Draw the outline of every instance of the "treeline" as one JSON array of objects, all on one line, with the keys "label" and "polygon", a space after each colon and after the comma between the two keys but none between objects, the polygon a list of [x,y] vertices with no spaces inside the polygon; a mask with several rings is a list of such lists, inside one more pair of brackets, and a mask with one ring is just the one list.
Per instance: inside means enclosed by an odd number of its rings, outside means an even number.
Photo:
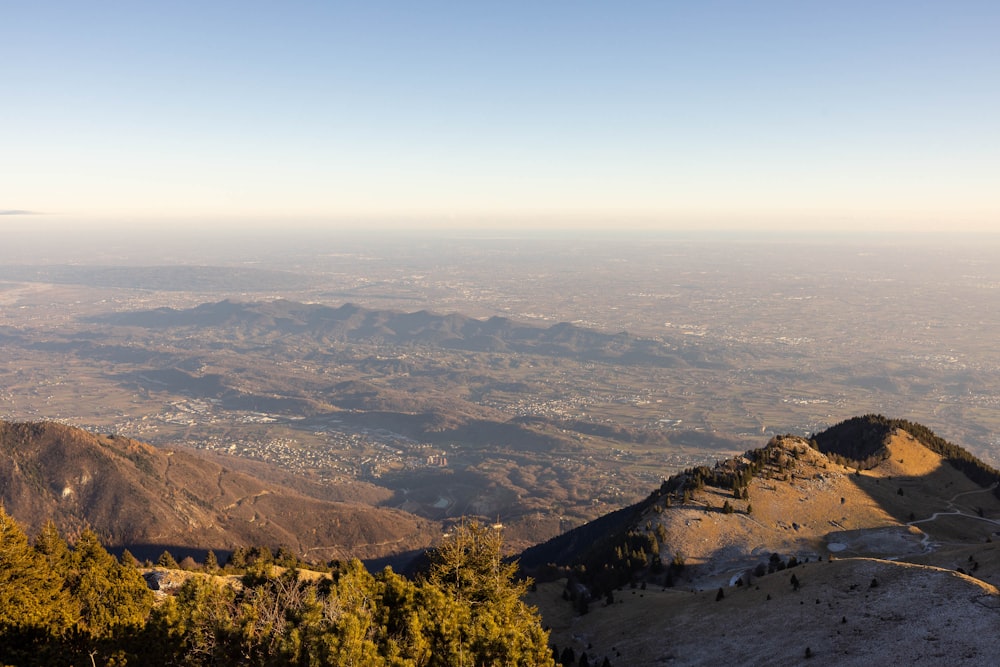
[{"label": "treeline", "polygon": [[267,547],[255,545],[251,547],[237,547],[230,553],[224,567],[220,565],[217,555],[211,550],[207,551],[203,563],[199,563],[191,556],[187,556],[178,562],[169,549],[163,551],[155,562],[151,560],[139,561],[127,548],[123,550],[121,558],[123,563],[148,568],[155,566],[172,569],[204,572],[210,574],[243,574],[249,570],[256,569],[267,566],[274,566],[287,569],[302,569],[311,571],[328,573],[333,571],[341,565],[339,561],[331,561],[325,564],[313,561],[307,562],[283,546],[273,550]]},{"label": "treeline", "polygon": [[377,574],[368,573],[358,560],[336,566],[328,574],[276,569],[265,559],[256,559],[238,580],[192,573],[174,594],[157,603],[135,563],[119,562],[102,547],[95,534],[87,530],[70,545],[50,523],[32,543],[18,525],[0,507],[0,665],[290,665],[303,666],[342,665],[412,667],[462,665],[554,665],[552,651],[536,610],[522,602],[528,583],[515,578],[516,566],[502,559],[500,533],[473,523],[460,526],[430,557],[430,570],[412,581],[387,569]]},{"label": "treeline", "polygon": [[644,528],[640,523],[641,517],[697,502],[708,511],[735,513],[737,508],[727,500],[718,508],[709,508],[698,501],[699,495],[707,487],[731,490],[733,500],[744,501],[742,512],[751,513],[749,486],[754,477],[779,478],[786,477],[795,460],[806,451],[805,447],[787,447],[784,436],[777,436],[766,447],[747,451],[742,456],[709,466],[696,466],[671,476],[642,501],[589,523],[527,550],[522,555],[522,565],[540,579],[567,578],[566,597],[580,613],[586,613],[592,601],[605,598],[624,585],[636,586],[639,581],[672,587],[684,571],[685,559],[684,553],[661,555],[667,536],[662,523],[647,521]]},{"label": "treeline", "polygon": [[[890,420],[894,426],[909,433],[930,449],[944,457],[948,462],[978,484],[985,486],[1000,482],[1000,472],[979,459],[970,452],[959,446],[949,442],[933,433],[928,427],[901,419]],[[993,492],[1000,498],[1000,484]]]},{"label": "treeline", "polygon": [[[668,587],[674,584],[683,572],[685,554],[665,552],[667,537],[661,522],[646,520],[643,528],[643,517],[668,511],[673,507],[696,506],[708,511],[753,514],[749,488],[753,478],[790,481],[797,461],[809,451],[797,436],[777,435],[765,447],[747,451],[741,456],[709,466],[695,466],[673,475],[642,501],[527,550],[521,560],[539,578],[550,579],[565,576],[567,580],[567,599],[571,600],[578,612],[585,613],[593,601],[603,598],[622,586],[646,582]],[[965,450],[937,436],[927,427],[900,419],[890,419],[880,415],[866,415],[847,420],[815,436],[808,444],[842,465],[863,469],[874,467],[889,455],[886,443],[894,429],[906,431],[983,487],[1000,481],[1000,473]],[[706,487],[732,492],[732,501],[726,499],[721,506],[712,506],[701,498]],[[1000,496],[1000,484],[995,493]]]},{"label": "treeline", "polygon": [[[921,424],[902,419],[889,418],[879,414],[869,414],[844,421],[814,436],[810,443],[839,463],[861,469],[869,469],[884,460],[889,455],[886,445],[893,431],[897,429],[907,432],[932,451],[940,455],[949,463],[979,485],[988,486],[1000,481],[1000,472],[979,459],[970,452],[938,436],[929,428]],[[1000,484],[994,492],[1000,498]]]},{"label": "treeline", "polygon": [[20,527],[0,507],[0,662],[6,665],[72,665],[122,663],[127,655],[138,655],[153,607],[153,595],[137,569],[121,564],[105,550],[94,533],[86,529],[70,546],[51,522],[44,527],[32,545]]},{"label": "treeline", "polygon": [[[697,501],[700,493],[707,487],[729,490],[734,500],[746,501],[742,512],[751,513],[749,486],[754,477],[773,477],[783,475],[805,448],[786,448],[780,435],[763,448],[747,451],[740,457],[716,463],[714,467],[698,466],[686,469],[666,480],[642,502],[634,506],[633,520],[594,544],[568,571],[570,597],[580,612],[588,607],[582,596],[574,596],[574,588],[586,587],[592,598],[604,597],[623,585],[635,585],[639,579],[671,588],[684,569],[685,555],[679,552],[668,554],[666,563],[661,554],[668,537],[662,523],[647,520],[643,529],[636,520],[648,511],[658,514],[677,506],[686,506]],[[708,510],[732,514],[738,510],[727,500],[717,508],[704,507]]]},{"label": "treeline", "polygon": [[893,429],[892,421],[881,415],[870,414],[849,419],[835,425],[813,436],[810,442],[813,447],[827,455],[833,462],[849,467],[865,470],[873,468],[890,456],[886,444]]}]

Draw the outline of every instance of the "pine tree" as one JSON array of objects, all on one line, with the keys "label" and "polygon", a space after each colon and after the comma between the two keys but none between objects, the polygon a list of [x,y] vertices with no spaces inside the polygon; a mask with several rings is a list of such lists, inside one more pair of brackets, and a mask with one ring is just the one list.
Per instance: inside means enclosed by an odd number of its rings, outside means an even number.
[{"label": "pine tree", "polygon": [[138,568],[140,565],[140,563],[136,557],[127,549],[124,549],[120,558],[121,564],[127,567],[134,568]]},{"label": "pine tree", "polygon": [[247,566],[247,550],[243,547],[236,547],[231,553],[227,561],[227,568],[234,570],[244,570]]},{"label": "pine tree", "polygon": [[474,664],[502,664],[549,665],[548,632],[542,629],[538,610],[525,604],[521,599],[528,589],[528,583],[516,579],[517,565],[502,558],[502,532],[473,521],[456,527],[452,536],[443,542],[431,555],[430,581],[462,605],[468,605],[470,611],[469,642]]},{"label": "pine tree", "polygon": [[498,601],[502,599],[518,598],[526,592],[527,586],[515,579],[517,564],[505,562],[502,557],[502,536],[500,531],[487,528],[474,521],[457,526],[451,537],[443,542],[431,555],[430,581],[461,600],[479,603]]},{"label": "pine tree", "polygon": [[34,542],[34,547],[37,552],[45,557],[46,563],[55,571],[64,577],[69,567],[71,559],[71,553],[69,545],[59,532],[54,522],[50,520],[43,525]]},{"label": "pine tree", "polygon": [[159,557],[157,561],[157,566],[173,569],[178,569],[179,565],[172,554],[168,550],[164,550]]},{"label": "pine tree", "polygon": [[21,632],[59,635],[67,626],[71,617],[71,612],[59,572],[48,565],[44,555],[30,546],[26,535],[0,505],[0,633],[4,634]]},{"label": "pine tree", "polygon": [[71,594],[80,606],[79,628],[92,638],[99,639],[114,637],[121,630],[129,631],[143,627],[152,606],[152,594],[137,570],[122,565],[104,549],[95,533],[88,529],[83,532],[74,544],[72,558],[72,573],[69,580]]},{"label": "pine tree", "polygon": [[211,550],[209,550],[206,555],[204,562],[204,567],[205,571],[209,573],[213,573],[219,569],[219,565],[216,554]]},{"label": "pine tree", "polygon": [[157,657],[167,664],[182,664],[194,666],[220,664],[236,664],[240,656],[236,642],[236,620],[239,615],[235,591],[231,586],[217,585],[205,578],[192,577],[182,585],[175,596],[168,597],[165,602],[154,610],[151,623],[165,638],[164,655]]}]

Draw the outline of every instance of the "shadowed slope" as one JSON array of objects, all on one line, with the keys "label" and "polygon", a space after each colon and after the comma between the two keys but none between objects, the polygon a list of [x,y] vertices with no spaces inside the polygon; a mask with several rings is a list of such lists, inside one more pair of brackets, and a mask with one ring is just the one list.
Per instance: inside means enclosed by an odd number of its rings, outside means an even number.
[{"label": "shadowed slope", "polygon": [[188,452],[158,449],[133,440],[91,434],[83,430],[52,423],[0,423],[0,496],[8,512],[34,534],[49,517],[65,532],[72,534],[89,525],[98,532],[109,547],[126,547],[135,544],[226,550],[243,545],[284,546],[319,560],[350,557],[380,557],[426,546],[438,533],[431,523],[403,512],[348,503],[331,502],[308,497],[281,485],[228,469],[209,458]]}]

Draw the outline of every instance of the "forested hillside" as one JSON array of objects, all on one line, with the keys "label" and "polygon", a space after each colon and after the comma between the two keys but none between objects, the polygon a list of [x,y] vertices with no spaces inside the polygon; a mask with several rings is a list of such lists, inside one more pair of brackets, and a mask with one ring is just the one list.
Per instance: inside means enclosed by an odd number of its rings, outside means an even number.
[{"label": "forested hillside", "polygon": [[553,665],[551,651],[537,611],[521,601],[528,585],[514,577],[516,567],[502,560],[500,533],[473,523],[460,526],[432,556],[428,575],[412,581],[387,569],[373,576],[356,560],[333,568],[329,574],[306,576],[295,568],[280,571],[263,561],[242,571],[221,571],[207,563],[204,572],[190,575],[173,593],[156,602],[133,558],[125,556],[121,563],[108,554],[91,531],[85,531],[70,545],[50,523],[32,542],[10,516],[0,508],[0,663],[7,665],[358,665],[370,666]]}]

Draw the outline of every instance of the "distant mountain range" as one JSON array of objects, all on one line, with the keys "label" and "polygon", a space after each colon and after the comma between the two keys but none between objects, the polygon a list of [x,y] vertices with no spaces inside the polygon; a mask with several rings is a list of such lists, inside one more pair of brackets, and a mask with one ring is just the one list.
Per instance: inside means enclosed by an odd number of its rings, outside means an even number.
[{"label": "distant mountain range", "polygon": [[664,367],[719,367],[721,361],[667,342],[623,333],[609,334],[563,322],[547,327],[518,323],[502,316],[481,320],[458,314],[439,315],[425,310],[410,313],[368,309],[352,304],[335,307],[282,300],[247,302],[225,300],[182,310],[167,308],[102,316],[96,320],[117,325],[164,329],[223,329],[259,336],[263,334],[301,336],[345,342],[353,341],[380,342],[399,346],[420,345],[480,352],[513,352],[625,364],[643,364]]}]

